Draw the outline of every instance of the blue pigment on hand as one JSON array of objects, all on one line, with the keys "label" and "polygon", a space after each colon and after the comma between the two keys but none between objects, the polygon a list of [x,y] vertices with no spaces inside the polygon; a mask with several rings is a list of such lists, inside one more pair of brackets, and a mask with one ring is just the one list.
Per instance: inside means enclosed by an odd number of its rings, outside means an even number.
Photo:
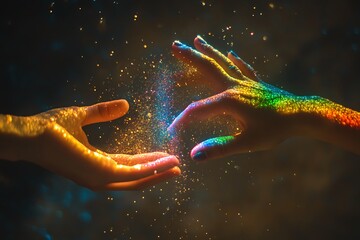
[{"label": "blue pigment on hand", "polygon": [[206,159],[206,153],[201,151],[199,152],[198,152],[192,157],[193,159],[198,161],[202,161]]}]

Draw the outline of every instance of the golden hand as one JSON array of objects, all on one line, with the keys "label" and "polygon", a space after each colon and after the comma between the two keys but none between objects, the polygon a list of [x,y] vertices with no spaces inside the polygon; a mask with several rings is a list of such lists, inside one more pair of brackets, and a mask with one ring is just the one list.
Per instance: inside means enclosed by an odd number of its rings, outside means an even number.
[{"label": "golden hand", "polygon": [[[116,154],[109,154],[101,151],[90,145],[82,127],[94,123],[108,121],[121,117],[127,112],[129,107],[126,100],[117,100],[84,107],[71,107],[55,109],[30,117],[0,116],[0,140],[2,153],[0,157],[9,160],[27,160],[68,178],[79,184],[94,190],[124,190],[137,189],[163,181],[173,176],[180,174],[180,169],[176,166],[180,163],[177,158],[166,153],[157,152],[134,155]],[[23,146],[15,146],[19,144]]]}]

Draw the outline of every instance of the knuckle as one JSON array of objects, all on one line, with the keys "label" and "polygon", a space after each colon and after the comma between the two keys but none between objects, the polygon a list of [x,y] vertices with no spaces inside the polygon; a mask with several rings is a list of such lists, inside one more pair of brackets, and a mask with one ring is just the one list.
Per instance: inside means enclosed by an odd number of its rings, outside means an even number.
[{"label": "knuckle", "polygon": [[188,110],[192,110],[194,108],[198,105],[197,102],[192,102],[194,103],[189,104],[187,108]]},{"label": "knuckle", "polygon": [[222,100],[226,102],[233,101],[239,94],[237,90],[235,89],[229,89],[225,91],[224,91],[222,95]]},{"label": "knuckle", "polygon": [[81,111],[82,108],[77,106],[70,106],[72,107],[63,108],[57,113],[60,113],[60,115],[67,114],[75,114]]},{"label": "knuckle", "polygon": [[191,112],[194,111],[192,110],[196,108],[198,104],[195,102],[194,102],[190,104],[185,108],[184,115],[191,115]]},{"label": "knuckle", "polygon": [[109,115],[109,109],[107,105],[105,104],[103,105],[98,105],[97,108],[98,111],[100,116],[104,117]]}]

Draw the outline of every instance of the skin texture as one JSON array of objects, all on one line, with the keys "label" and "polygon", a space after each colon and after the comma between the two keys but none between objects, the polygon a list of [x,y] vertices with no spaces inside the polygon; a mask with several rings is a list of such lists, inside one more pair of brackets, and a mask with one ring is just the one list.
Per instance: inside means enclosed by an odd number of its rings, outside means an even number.
[{"label": "skin texture", "polygon": [[198,35],[194,41],[196,50],[178,41],[173,42],[172,48],[174,55],[180,60],[194,67],[203,75],[202,79],[196,80],[212,89],[216,94],[205,99],[190,104],[173,122],[167,129],[172,135],[192,123],[196,123],[223,114],[230,115],[236,119],[242,131],[231,136],[222,136],[205,140],[194,147],[191,152],[191,157],[196,160],[205,160],[214,159],[245,152],[264,150],[273,148],[284,140],[292,136],[305,136],[318,139],[335,144],[354,153],[360,154],[360,113],[317,96],[298,96],[261,81],[252,67],[231,51],[225,56]]},{"label": "skin texture", "polygon": [[84,107],[71,107],[55,109],[29,117],[21,117],[6,115],[0,115],[0,158],[14,161],[19,160],[25,160],[43,167],[55,173],[68,178],[81,185],[94,190],[130,190],[143,188],[165,180],[180,174],[179,161],[176,157],[162,152],[154,152],[135,155],[115,154],[109,154],[101,151],[90,145],[82,127],[86,125],[113,120],[123,116],[128,111],[129,106],[126,100],[117,100]]}]

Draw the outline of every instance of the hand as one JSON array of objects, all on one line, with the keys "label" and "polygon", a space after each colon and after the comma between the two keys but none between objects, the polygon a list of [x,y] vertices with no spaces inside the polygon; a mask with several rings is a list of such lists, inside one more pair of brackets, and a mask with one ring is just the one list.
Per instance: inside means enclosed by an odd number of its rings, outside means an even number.
[{"label": "hand", "polygon": [[158,152],[148,153],[136,155],[114,154],[109,154],[101,151],[90,145],[86,136],[82,129],[83,126],[99,122],[109,121],[121,117],[127,112],[129,107],[127,101],[123,100],[117,100],[84,107],[72,107],[56,109],[30,117],[15,117],[7,116],[7,118],[12,118],[8,127],[8,133],[11,128],[16,129],[15,133],[23,139],[27,139],[25,144],[27,150],[21,151],[25,153],[18,157],[39,165],[49,170],[66,177],[79,184],[94,190],[125,190],[142,188],[156,183],[180,174],[180,169],[176,166],[180,163],[177,158],[166,153]]},{"label": "hand", "polygon": [[290,136],[297,134],[305,128],[303,122],[307,122],[310,117],[301,113],[306,112],[318,112],[322,111],[315,108],[315,104],[310,105],[304,103],[312,103],[327,104],[331,101],[317,97],[300,97],[270,85],[260,80],[251,66],[246,63],[233,52],[229,52],[227,57],[211,46],[198,36],[194,39],[195,50],[177,41],[173,43],[172,47],[174,55],[181,60],[197,68],[203,75],[203,82],[219,94],[190,104],[173,122],[168,129],[171,132],[175,132],[192,122],[205,120],[218,115],[226,114],[231,115],[239,122],[239,126],[242,131],[231,136],[224,136],[208,139],[194,147],[191,152],[191,157],[196,160],[205,160],[219,158],[238,153],[268,149],[272,148]]},{"label": "hand", "polygon": [[259,80],[254,70],[234,53],[229,52],[227,57],[205,42],[199,35],[194,41],[197,51],[177,41],[172,46],[175,56],[181,60],[194,66],[204,75],[203,79],[207,79],[205,83],[214,90],[217,94],[208,98],[192,103],[176,118],[169,128],[170,131],[176,131],[193,121],[198,121],[208,119],[217,115],[226,114],[232,115],[238,121],[242,131],[231,136],[223,136],[209,139],[199,144],[192,149],[191,153],[191,157],[196,160],[212,159],[243,152],[256,151],[272,148],[286,138],[290,129],[289,122],[284,109],[279,108],[279,106],[286,104],[295,96],[287,92],[274,87]]}]

